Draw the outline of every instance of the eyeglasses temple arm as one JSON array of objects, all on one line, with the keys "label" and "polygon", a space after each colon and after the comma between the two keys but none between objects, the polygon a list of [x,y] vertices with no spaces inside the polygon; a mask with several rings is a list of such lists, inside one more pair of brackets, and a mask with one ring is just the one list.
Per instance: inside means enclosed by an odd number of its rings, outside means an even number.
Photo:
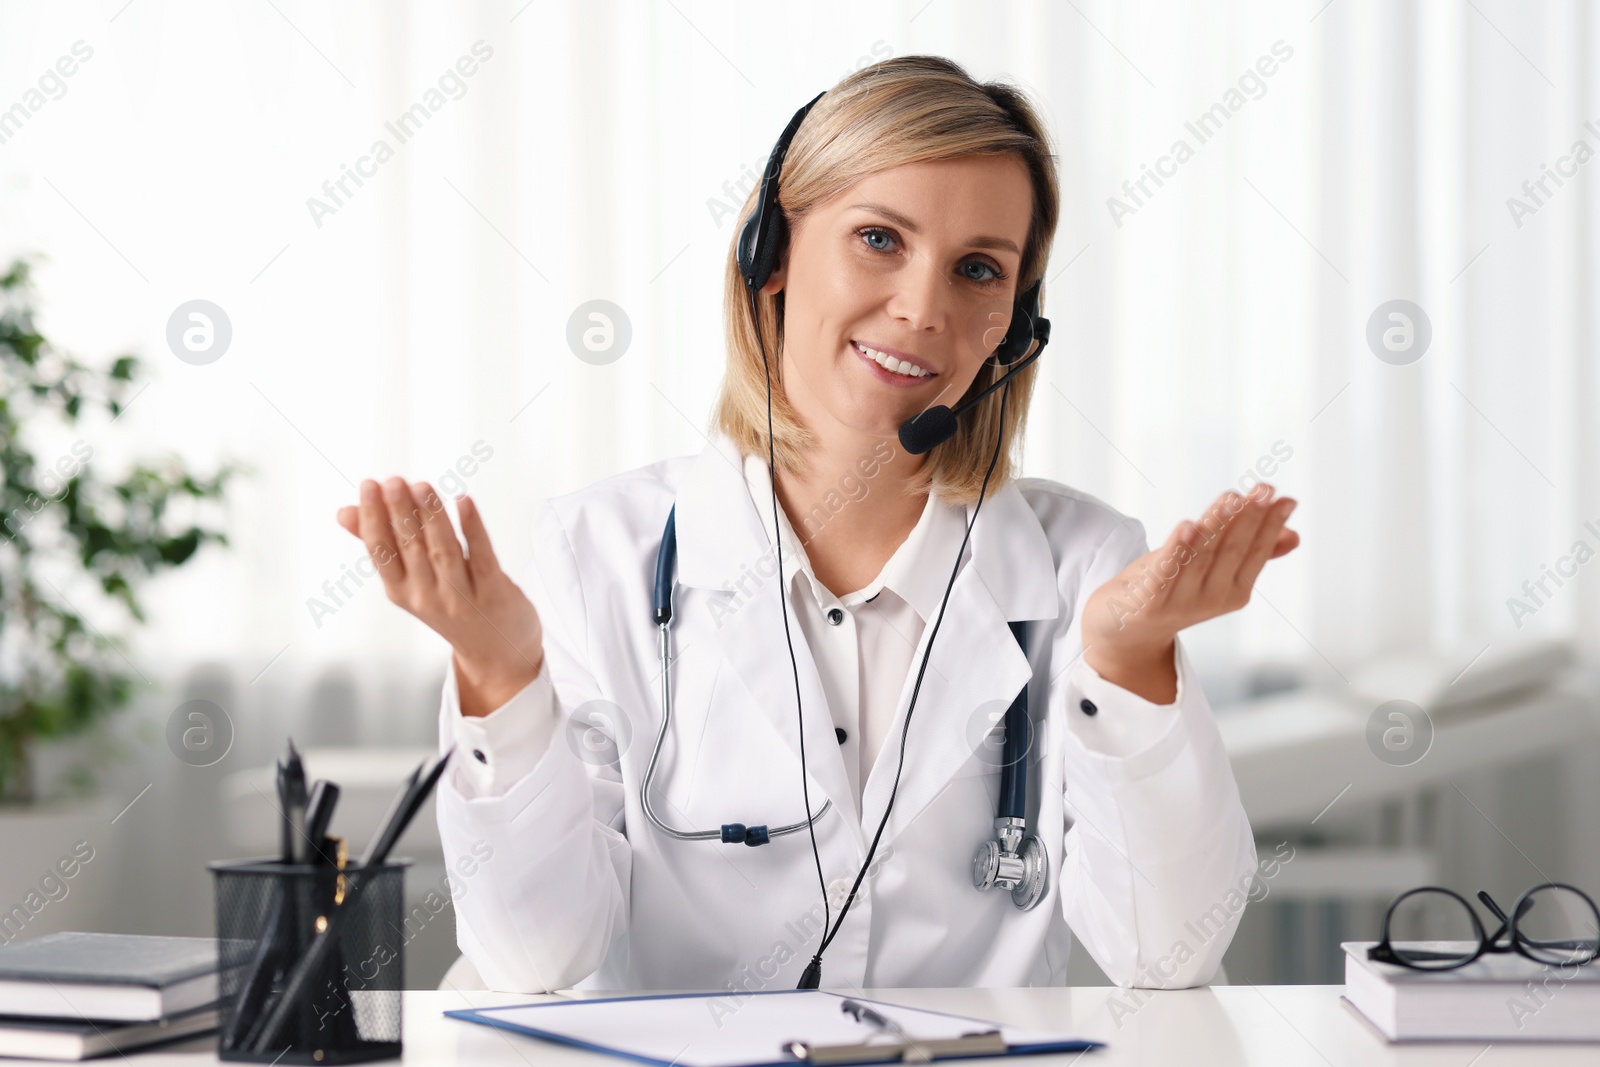
[{"label": "eyeglasses temple arm", "polygon": [[[1501,932],[1503,933],[1510,920],[1505,912],[1486,891],[1480,890],[1476,895],[1479,900],[1502,925]],[[1522,910],[1526,910],[1525,906]]]}]

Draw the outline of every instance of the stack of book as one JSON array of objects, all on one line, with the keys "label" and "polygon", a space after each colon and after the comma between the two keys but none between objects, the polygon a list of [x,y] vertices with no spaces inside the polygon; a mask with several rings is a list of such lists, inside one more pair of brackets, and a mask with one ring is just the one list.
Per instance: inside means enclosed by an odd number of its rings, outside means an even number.
[{"label": "stack of book", "polygon": [[[1464,967],[1446,971],[1423,971],[1367,959],[1367,951],[1376,941],[1341,942],[1347,958],[1343,1002],[1390,1041],[1600,1041],[1600,962],[1581,966],[1542,964],[1515,953],[1488,953]],[[1402,942],[1396,946],[1410,945],[1433,950],[1469,953],[1474,945],[1458,942]]]},{"label": "stack of book", "polygon": [[0,1056],[58,1060],[77,1060],[196,1036],[216,1029],[218,988],[216,942],[209,938],[161,937],[91,933],[58,933],[0,946]]}]

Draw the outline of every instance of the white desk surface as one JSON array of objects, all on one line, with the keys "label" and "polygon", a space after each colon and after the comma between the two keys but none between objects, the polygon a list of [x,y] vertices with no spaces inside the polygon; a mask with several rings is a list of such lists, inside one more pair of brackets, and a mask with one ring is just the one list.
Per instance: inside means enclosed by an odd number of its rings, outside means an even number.
[{"label": "white desk surface", "polygon": [[[1108,1047],[1081,1055],[1083,1067],[1141,1064],[1182,1064],[1188,1067],[1295,1067],[1383,1067],[1390,1064],[1462,1067],[1498,1067],[1502,1065],[1593,1064],[1600,1061],[1600,1046],[1462,1043],[1390,1046],[1340,1003],[1341,986],[1265,986],[1231,985],[1176,991],[1123,990],[1110,987],[994,989],[894,989],[858,991],[869,998],[1041,1029],[1063,1029],[1077,1036],[1104,1041]],[[481,1067],[598,1067],[628,1062],[441,1016],[444,1010],[564,999],[473,991],[407,991],[403,1007],[405,1063]],[[216,1062],[213,1037],[156,1052],[130,1055],[126,1062],[145,1067],[191,1067]],[[1078,1064],[1080,1055],[1015,1057],[1018,1066]],[[1134,1009],[1114,1019],[1112,998]],[[125,1062],[115,1056],[98,1062]]]}]

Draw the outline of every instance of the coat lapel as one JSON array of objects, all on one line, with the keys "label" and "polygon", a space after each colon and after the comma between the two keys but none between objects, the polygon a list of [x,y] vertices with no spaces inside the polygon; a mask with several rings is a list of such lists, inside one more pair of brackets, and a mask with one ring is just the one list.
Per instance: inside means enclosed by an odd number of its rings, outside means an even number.
[{"label": "coat lapel", "polygon": [[[857,813],[814,661],[790,604],[788,616],[805,715],[807,776],[868,841],[882,815],[893,785],[902,730],[924,652],[932,638],[933,652],[916,699],[899,786],[881,848],[928,806],[983,742],[987,712],[997,703],[1002,709],[1031,677],[1030,665],[1009,630],[1008,620],[1054,620],[1060,613],[1053,553],[1035,514],[1014,481],[986,497],[968,543],[969,559],[957,576],[936,635],[937,607],[929,618],[900,695],[894,723],[865,786],[862,813]],[[783,617],[771,546],[744,481],[740,455],[730,438],[717,433],[686,472],[677,489],[678,583],[703,589],[727,602],[713,633],[727,664],[753,696],[759,711],[799,759],[794,683],[784,642]],[[764,577],[748,598],[730,591],[746,566]],[[773,824],[803,817],[798,800],[772,817]],[[937,560],[941,593],[953,560]],[[812,811],[820,809],[823,799],[812,791]],[[967,506],[964,521],[971,523],[973,507]]]},{"label": "coat lapel", "polygon": [[[895,838],[940,794],[981,745],[994,721],[1033,675],[1028,660],[1011,632],[1007,621],[1056,619],[1060,613],[1053,555],[1038,519],[1014,481],[985,498],[968,544],[969,559],[956,576],[941,621],[934,601],[899,698],[893,724],[863,793],[864,827],[874,831],[894,791],[893,809],[880,848]],[[933,647],[913,708],[898,789],[894,789],[895,772],[917,675],[931,640]],[[941,594],[954,560],[936,560]],[[1036,640],[1038,627],[1030,627],[1030,645],[1037,650],[1049,645]],[[1043,693],[1035,693],[1031,713],[1036,720]],[[962,522],[972,524],[974,507],[967,505]]]}]

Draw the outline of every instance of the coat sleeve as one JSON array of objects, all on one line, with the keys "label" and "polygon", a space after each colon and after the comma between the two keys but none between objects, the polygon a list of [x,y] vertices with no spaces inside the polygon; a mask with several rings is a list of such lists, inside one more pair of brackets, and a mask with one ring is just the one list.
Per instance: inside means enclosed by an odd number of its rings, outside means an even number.
[{"label": "coat sleeve", "polygon": [[1060,883],[1064,918],[1109,979],[1123,987],[1180,988],[1204,984],[1215,975],[1249,898],[1258,865],[1254,839],[1213,714],[1180,638],[1176,643],[1177,693],[1173,703],[1158,706],[1103,678],[1082,659],[1081,612],[1090,595],[1148,549],[1142,524],[1127,518],[1102,542],[1080,584],[1060,654],[1072,663],[1051,699],[1065,702],[1056,721],[1063,723],[1066,829]]},{"label": "coat sleeve", "polygon": [[588,666],[588,623],[576,557],[558,516],[548,501],[541,504],[534,522],[533,558],[517,582],[540,613],[545,659],[540,676],[482,722],[463,722],[452,664],[446,678],[439,723],[440,747],[460,741],[464,746],[438,785],[437,811],[446,868],[464,873],[452,880],[458,945],[490,989],[535,994],[573,986],[598,968],[612,944],[624,934],[628,915],[631,854],[623,829],[623,787],[619,768],[588,736],[609,726],[604,715],[594,712],[603,693]]},{"label": "coat sleeve", "polygon": [[457,789],[465,798],[503,796],[509,788],[533,770],[550,745],[562,721],[548,670],[541,668],[539,674],[506,703],[485,716],[469,716],[461,714],[459,687],[452,656],[447,668],[441,711],[441,736],[453,736],[457,758],[452,765]]}]

